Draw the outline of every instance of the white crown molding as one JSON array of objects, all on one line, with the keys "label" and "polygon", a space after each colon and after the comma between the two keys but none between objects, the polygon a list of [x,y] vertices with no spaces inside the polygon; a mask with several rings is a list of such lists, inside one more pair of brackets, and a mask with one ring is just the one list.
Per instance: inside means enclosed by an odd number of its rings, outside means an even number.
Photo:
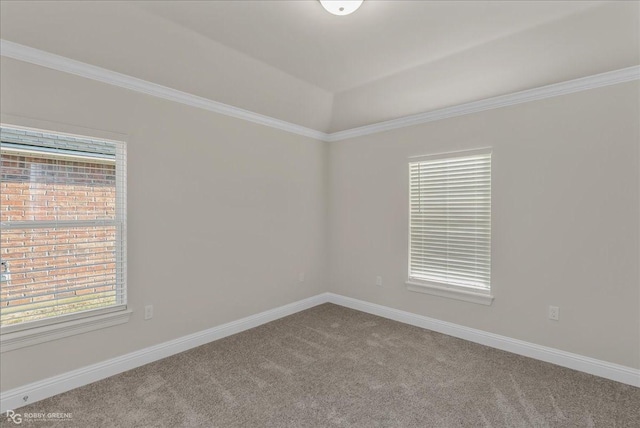
[{"label": "white crown molding", "polygon": [[640,66],[634,66],[523,91],[449,107],[337,132],[327,133],[305,127],[177,90],[54,54],[5,40],[0,39],[0,55],[25,62],[68,73],[183,104],[259,124],[295,134],[327,142],[334,142],[464,115],[563,95],[640,79]]},{"label": "white crown molding", "polygon": [[640,65],[558,83],[523,91],[490,98],[417,114],[329,134],[326,141],[333,142],[392,130],[440,120],[518,104],[530,102],[577,92],[631,81],[640,79]]},{"label": "white crown molding", "polygon": [[116,72],[74,60],[61,56],[5,40],[0,39],[0,55],[6,57],[22,61],[101,82],[153,96],[240,119],[299,135],[324,141],[327,137],[326,133],[239,108],[174,89]]},{"label": "white crown molding", "polygon": [[479,330],[403,311],[332,293],[323,293],[318,295],[205,330],[62,374],[6,391],[0,395],[0,409],[1,413],[65,392],[185,351],[299,312],[324,303],[331,303],[401,322],[517,354],[635,386],[640,386],[640,370],[611,363]]}]

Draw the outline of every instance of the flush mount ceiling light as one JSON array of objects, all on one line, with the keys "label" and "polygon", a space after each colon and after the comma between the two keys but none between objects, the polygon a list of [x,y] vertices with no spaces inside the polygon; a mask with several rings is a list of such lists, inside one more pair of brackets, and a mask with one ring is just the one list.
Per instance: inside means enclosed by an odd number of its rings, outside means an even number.
[{"label": "flush mount ceiling light", "polygon": [[319,0],[323,7],[329,12],[335,15],[343,16],[348,15],[356,11],[360,7],[364,0]]}]

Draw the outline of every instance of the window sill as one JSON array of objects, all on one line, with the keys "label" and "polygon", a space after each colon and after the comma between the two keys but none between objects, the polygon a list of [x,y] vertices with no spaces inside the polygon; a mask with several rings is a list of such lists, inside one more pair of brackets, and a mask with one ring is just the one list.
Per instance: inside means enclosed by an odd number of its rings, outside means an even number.
[{"label": "window sill", "polygon": [[62,338],[117,325],[126,323],[129,321],[132,310],[120,310],[120,311],[57,323],[14,332],[4,333],[0,336],[0,353],[14,350]]},{"label": "window sill", "polygon": [[472,291],[451,286],[437,285],[434,283],[426,283],[411,281],[407,281],[406,286],[409,291],[418,292],[448,298],[490,306],[494,298],[489,292],[476,291]]}]

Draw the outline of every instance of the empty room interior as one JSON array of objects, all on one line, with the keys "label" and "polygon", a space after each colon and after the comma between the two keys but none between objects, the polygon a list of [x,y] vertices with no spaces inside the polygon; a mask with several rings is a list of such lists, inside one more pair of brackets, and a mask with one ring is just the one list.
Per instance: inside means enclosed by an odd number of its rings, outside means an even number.
[{"label": "empty room interior", "polygon": [[123,427],[640,427],[640,1],[402,1],[398,0],[196,1],[0,1],[0,209],[1,217],[0,370],[1,426]]}]

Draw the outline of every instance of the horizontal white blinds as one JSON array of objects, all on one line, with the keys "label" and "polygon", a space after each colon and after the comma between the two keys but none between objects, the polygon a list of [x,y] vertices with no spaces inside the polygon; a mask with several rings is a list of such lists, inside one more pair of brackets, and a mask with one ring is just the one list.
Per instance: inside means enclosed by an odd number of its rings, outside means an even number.
[{"label": "horizontal white blinds", "polygon": [[488,290],[490,286],[491,222],[491,152],[475,152],[448,157],[426,158],[409,164],[410,182],[410,246],[409,279],[430,282]]},{"label": "horizontal white blinds", "polygon": [[122,143],[90,139],[79,137],[56,134],[33,130],[11,128],[7,127],[0,127],[0,134],[5,147],[9,146],[11,143],[18,144],[27,148],[40,148],[43,153],[51,151],[59,153],[70,152],[75,152],[82,153],[87,155],[92,154],[100,156],[115,158],[118,147]]},{"label": "horizontal white blinds", "polygon": [[85,139],[2,127],[0,131],[0,207],[2,235],[0,239],[2,274],[0,298],[0,323],[4,331],[28,328],[94,311],[126,304],[125,203],[126,160],[123,143]]}]

